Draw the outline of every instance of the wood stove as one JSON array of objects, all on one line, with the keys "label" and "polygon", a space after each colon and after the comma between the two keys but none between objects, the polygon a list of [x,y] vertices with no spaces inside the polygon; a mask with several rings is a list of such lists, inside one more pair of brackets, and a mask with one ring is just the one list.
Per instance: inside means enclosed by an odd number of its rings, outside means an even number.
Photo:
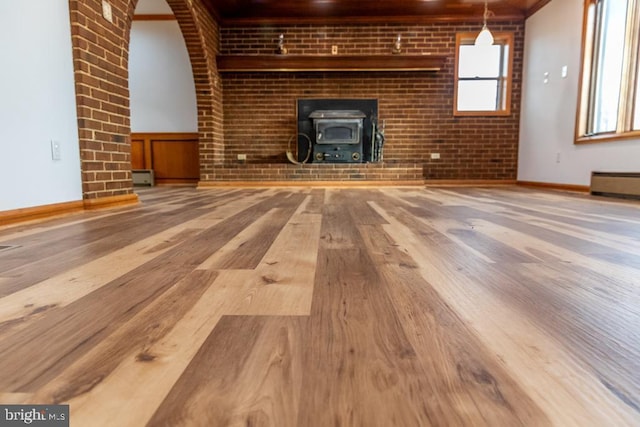
[{"label": "wood stove", "polygon": [[298,161],[302,162],[306,159],[314,163],[358,163],[378,161],[382,159],[376,154],[380,151],[375,149],[376,136],[381,134],[377,131],[377,123],[378,103],[376,99],[299,99],[297,115],[298,123]]},{"label": "wood stove", "polygon": [[366,116],[362,111],[356,110],[315,110],[308,116],[313,122],[314,134],[313,157],[315,162],[338,162],[342,163],[361,162],[363,157],[363,123]]}]

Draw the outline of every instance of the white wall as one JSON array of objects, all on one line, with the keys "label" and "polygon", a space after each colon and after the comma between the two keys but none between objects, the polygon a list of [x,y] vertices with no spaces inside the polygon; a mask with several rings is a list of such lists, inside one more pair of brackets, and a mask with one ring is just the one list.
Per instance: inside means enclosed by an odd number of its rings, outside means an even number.
[{"label": "white wall", "polygon": [[[2,150],[0,157],[0,211],[79,200],[82,196],[79,150],[68,2],[67,0],[38,0],[22,1],[0,0],[0,52],[2,65],[0,69],[0,146]],[[59,141],[61,146],[61,160],[52,160],[50,143],[52,139]]]},{"label": "white wall", "polygon": [[[197,132],[197,109],[195,89],[191,66],[186,46],[177,21],[133,21],[130,44],[129,77],[131,108],[131,132]],[[168,6],[164,0],[141,0],[136,8],[136,14],[167,13]]]},{"label": "white wall", "polygon": [[[589,185],[591,171],[627,171],[640,172],[640,140],[582,145],[574,145],[575,124],[578,94],[583,6],[583,0],[556,0],[549,3],[527,20],[525,34],[524,66],[519,155],[518,180],[563,184]],[[561,76],[561,67],[567,65],[569,74],[564,80]],[[549,72],[549,83],[544,83],[544,72]]]},{"label": "white wall", "polygon": [[139,0],[136,6],[135,13],[140,15],[147,14],[173,14],[172,10],[168,4],[165,0]]}]

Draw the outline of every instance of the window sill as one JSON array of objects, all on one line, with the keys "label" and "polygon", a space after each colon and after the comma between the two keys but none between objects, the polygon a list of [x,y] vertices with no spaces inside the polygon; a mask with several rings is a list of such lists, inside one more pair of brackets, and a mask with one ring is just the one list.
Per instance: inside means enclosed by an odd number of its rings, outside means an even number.
[{"label": "window sill", "polygon": [[634,132],[616,133],[612,133],[602,134],[590,136],[581,136],[577,137],[574,143],[577,145],[589,144],[604,143],[622,141],[633,139],[640,139],[640,131],[632,131]]}]

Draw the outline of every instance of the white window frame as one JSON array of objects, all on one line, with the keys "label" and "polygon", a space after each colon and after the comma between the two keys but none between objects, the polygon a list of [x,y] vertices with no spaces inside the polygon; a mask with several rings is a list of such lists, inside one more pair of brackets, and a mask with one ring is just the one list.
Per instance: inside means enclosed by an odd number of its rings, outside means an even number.
[{"label": "white window frame", "polygon": [[622,77],[619,92],[618,112],[616,130],[597,133],[593,131],[594,125],[594,102],[596,90],[595,86],[599,70],[598,65],[598,37],[602,24],[599,20],[599,12],[604,1],[624,1],[622,0],[585,0],[584,8],[583,29],[582,70],[580,78],[580,96],[577,114],[575,144],[606,142],[640,137],[640,129],[633,130],[635,108],[640,108],[640,105],[636,106],[636,98],[640,102],[640,97],[636,93],[638,78],[640,31],[640,0],[628,0],[628,7],[625,38],[624,55],[622,66]]}]

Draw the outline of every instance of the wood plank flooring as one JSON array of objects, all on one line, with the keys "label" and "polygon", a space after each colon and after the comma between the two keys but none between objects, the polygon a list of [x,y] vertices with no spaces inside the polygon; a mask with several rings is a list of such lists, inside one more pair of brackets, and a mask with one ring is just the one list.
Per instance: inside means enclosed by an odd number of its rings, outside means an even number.
[{"label": "wood plank flooring", "polygon": [[34,224],[0,228],[0,273],[0,403],[69,403],[71,426],[95,426],[640,426],[640,204],[508,186],[504,188],[301,188],[223,189],[157,188],[140,190],[141,205],[116,210],[82,213]]}]

